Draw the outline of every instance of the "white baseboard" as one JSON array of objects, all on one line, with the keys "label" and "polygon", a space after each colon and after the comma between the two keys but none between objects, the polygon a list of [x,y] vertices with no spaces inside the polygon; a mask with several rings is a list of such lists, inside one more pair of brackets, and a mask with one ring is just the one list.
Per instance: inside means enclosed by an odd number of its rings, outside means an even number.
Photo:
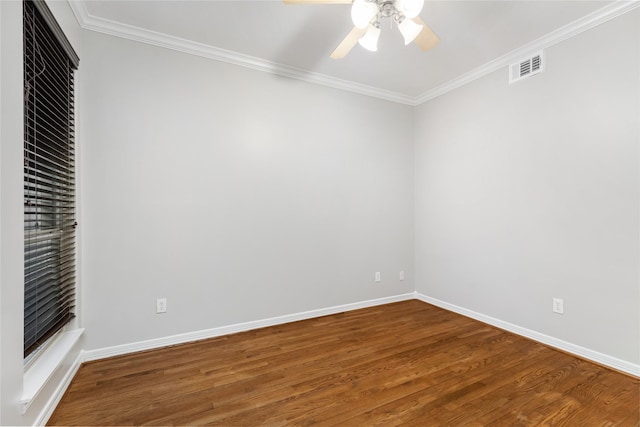
[{"label": "white baseboard", "polygon": [[153,349],[236,333],[302,320],[348,311],[406,300],[415,299],[414,293],[410,293],[393,296],[347,304],[297,313],[254,321],[253,321],[180,334],[143,341],[86,351],[82,351],[82,361],[90,361],[147,350]]},{"label": "white baseboard", "polygon": [[81,350],[67,371],[53,394],[33,424],[36,426],[45,426],[51,416],[59,403],[81,365],[83,358],[83,353]]},{"label": "white baseboard", "polygon": [[449,303],[415,292],[415,298],[422,301],[439,307],[491,325],[525,337],[594,362],[632,375],[636,377],[640,377],[640,365],[620,359],[543,334],[511,323],[507,322]]},{"label": "white baseboard", "polygon": [[626,361],[604,354],[531,330],[452,304],[415,292],[325,308],[265,319],[203,330],[121,345],[86,351],[82,350],[68,370],[60,383],[37,419],[34,425],[45,425],[54,411],[80,366],[83,362],[95,360],[204,339],[307,319],[406,300],[416,299],[480,321],[592,361],[635,376],[640,378],[640,365]]}]

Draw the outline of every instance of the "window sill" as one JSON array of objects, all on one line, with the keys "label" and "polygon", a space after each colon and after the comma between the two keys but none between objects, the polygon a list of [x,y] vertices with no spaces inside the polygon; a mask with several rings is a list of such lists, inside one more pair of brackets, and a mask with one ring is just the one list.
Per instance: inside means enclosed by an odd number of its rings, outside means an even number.
[{"label": "window sill", "polygon": [[23,393],[21,402],[23,415],[33,401],[48,382],[56,370],[63,362],[83,333],[84,329],[77,329],[61,333],[55,340],[33,363],[25,372],[23,382]]}]

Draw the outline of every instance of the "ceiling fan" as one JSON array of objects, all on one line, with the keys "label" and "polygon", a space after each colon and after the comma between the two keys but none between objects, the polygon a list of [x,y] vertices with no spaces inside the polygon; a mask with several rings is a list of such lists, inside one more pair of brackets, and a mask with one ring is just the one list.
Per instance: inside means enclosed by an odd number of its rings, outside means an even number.
[{"label": "ceiling fan", "polygon": [[414,41],[424,52],[436,46],[440,39],[418,15],[423,8],[424,0],[282,0],[287,4],[352,4],[351,15],[354,27],[332,53],[330,57],[334,59],[340,59],[346,56],[357,42],[367,50],[376,51],[378,39],[380,34],[380,20],[390,18],[397,24],[399,30],[404,37],[405,45]]}]

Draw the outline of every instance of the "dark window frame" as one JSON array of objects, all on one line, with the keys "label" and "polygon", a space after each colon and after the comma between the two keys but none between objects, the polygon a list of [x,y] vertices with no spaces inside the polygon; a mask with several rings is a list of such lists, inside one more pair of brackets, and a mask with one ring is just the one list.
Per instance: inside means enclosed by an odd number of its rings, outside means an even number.
[{"label": "dark window frame", "polygon": [[46,4],[43,0],[24,0],[23,5],[24,115],[24,351],[25,358],[74,318],[75,298],[75,230],[76,226],[75,205],[74,70],[78,68],[79,59]]}]

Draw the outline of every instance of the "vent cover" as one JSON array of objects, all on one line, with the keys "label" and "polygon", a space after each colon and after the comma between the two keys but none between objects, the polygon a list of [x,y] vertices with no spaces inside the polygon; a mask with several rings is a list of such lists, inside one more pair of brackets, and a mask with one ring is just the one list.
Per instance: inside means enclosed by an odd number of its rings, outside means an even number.
[{"label": "vent cover", "polygon": [[534,75],[544,70],[543,55],[542,51],[510,65],[509,80],[510,84],[520,80]]}]

